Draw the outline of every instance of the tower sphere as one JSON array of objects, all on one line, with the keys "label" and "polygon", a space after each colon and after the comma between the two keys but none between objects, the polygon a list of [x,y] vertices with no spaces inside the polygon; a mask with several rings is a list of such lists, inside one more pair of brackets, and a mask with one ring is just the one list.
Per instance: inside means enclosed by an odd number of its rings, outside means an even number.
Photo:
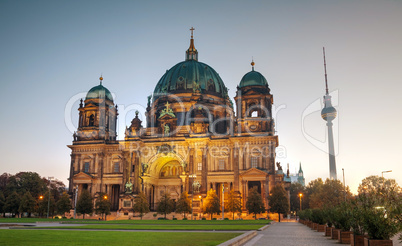
[{"label": "tower sphere", "polygon": [[324,107],[321,112],[321,117],[326,121],[331,121],[335,119],[337,115],[337,112],[335,108],[331,106],[327,107]]}]

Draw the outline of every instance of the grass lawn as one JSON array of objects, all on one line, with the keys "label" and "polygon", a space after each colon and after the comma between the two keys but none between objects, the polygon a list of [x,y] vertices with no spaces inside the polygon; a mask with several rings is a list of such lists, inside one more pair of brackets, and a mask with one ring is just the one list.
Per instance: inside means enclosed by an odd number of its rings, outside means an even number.
[{"label": "grass lawn", "polygon": [[189,245],[193,246],[204,245],[216,245],[240,235],[239,233],[206,233],[188,232],[184,233],[176,232],[131,232],[109,231],[78,231],[44,230],[0,230],[0,243],[6,245],[120,245]]},{"label": "grass lawn", "polygon": [[268,224],[271,220],[122,220],[100,221],[96,220],[68,219],[57,219],[35,218],[0,218],[0,223],[34,223],[38,221],[41,222],[60,222],[64,223],[85,224],[144,224],[167,225],[205,225],[209,224],[214,225],[262,225]]},{"label": "grass lawn", "polygon": [[256,230],[262,227],[264,225],[248,225],[226,224],[227,225],[221,224],[200,224],[196,225],[192,224],[186,225],[178,224],[180,225],[168,224],[163,225],[157,224],[147,224],[149,225],[143,224],[90,224],[92,225],[74,226],[47,227],[40,227],[43,228],[47,228],[52,229],[50,228],[65,229],[89,229],[112,230],[215,230],[219,231],[224,230],[243,231],[252,230]]}]

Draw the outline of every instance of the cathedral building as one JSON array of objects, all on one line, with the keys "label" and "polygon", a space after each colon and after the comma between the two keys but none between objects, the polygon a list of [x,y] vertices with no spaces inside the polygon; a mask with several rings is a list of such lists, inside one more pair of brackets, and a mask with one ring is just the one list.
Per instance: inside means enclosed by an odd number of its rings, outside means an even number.
[{"label": "cathedral building", "polygon": [[88,91],[85,100],[81,100],[79,107],[79,122],[72,144],[67,146],[71,149],[71,165],[69,179],[69,190],[71,194],[77,189],[78,195],[85,188],[95,197],[102,193],[108,194],[112,205],[111,210],[127,213],[131,210],[136,195],[141,191],[145,194],[152,210],[156,209],[159,200],[163,194],[168,193],[171,199],[177,200],[182,192],[187,191],[194,199],[194,210],[200,209],[201,199],[205,198],[208,190],[215,189],[220,199],[225,199],[224,193],[233,189],[242,199],[244,210],[249,189],[257,187],[267,209],[270,190],[278,183],[291,184],[284,179],[282,168],[275,160],[275,150],[278,144],[272,112],[273,97],[265,77],[254,69],[253,61],[251,71],[244,75],[237,87],[234,105],[228,95],[228,90],[218,73],[211,66],[198,61],[198,52],[195,46],[192,32],[189,47],[185,54],[185,60],[175,65],[164,74],[156,85],[153,94],[148,97],[146,112],[146,123],[142,122],[138,116],[138,112],[126,129],[124,140],[116,140],[116,122],[118,115],[118,108],[109,90],[102,85],[102,76],[99,84]]}]

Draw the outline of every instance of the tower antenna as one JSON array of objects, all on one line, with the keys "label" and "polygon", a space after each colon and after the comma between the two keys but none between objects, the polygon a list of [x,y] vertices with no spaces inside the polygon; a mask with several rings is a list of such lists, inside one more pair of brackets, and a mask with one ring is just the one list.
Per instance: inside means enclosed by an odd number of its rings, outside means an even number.
[{"label": "tower antenna", "polygon": [[330,94],[328,92],[328,86],[327,77],[326,62],[325,51],[325,47],[323,47],[323,53],[324,63],[325,77],[326,91],[326,95]]}]

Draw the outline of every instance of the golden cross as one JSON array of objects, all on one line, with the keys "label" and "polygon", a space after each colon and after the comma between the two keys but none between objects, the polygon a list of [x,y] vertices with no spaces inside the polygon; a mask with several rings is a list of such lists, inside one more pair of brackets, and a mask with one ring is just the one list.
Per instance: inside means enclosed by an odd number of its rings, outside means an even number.
[{"label": "golden cross", "polygon": [[170,105],[168,101],[165,105],[167,110],[169,110],[169,105]]},{"label": "golden cross", "polygon": [[193,38],[193,31],[196,29],[192,27],[190,28],[191,32],[191,38]]}]

